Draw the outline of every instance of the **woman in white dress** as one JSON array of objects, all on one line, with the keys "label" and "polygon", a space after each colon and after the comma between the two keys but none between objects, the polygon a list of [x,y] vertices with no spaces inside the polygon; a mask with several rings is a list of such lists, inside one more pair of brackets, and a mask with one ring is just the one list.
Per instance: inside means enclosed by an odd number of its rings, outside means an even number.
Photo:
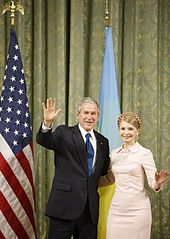
[{"label": "woman in white dress", "polygon": [[120,134],[124,144],[119,148],[112,151],[111,154],[111,164],[110,171],[106,177],[102,177],[100,181],[100,186],[105,186],[113,182],[115,177],[116,188],[115,193],[112,199],[108,215],[107,223],[106,238],[109,239],[150,239],[151,226],[152,220],[150,200],[144,187],[144,178],[146,175],[149,186],[157,192],[161,190],[161,185],[168,179],[168,173],[162,169],[158,175],[152,153],[150,150],[145,148],[136,141],[141,130],[141,120],[134,112],[125,112],[118,119],[118,125]]}]

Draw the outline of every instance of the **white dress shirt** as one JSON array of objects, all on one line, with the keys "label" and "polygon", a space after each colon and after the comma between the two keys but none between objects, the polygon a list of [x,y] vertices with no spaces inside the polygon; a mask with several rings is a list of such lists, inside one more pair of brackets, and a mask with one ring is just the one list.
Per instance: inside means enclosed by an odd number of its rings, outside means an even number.
[{"label": "white dress shirt", "polygon": [[94,150],[93,165],[92,165],[93,167],[96,161],[96,148],[97,150],[96,138],[93,130],[87,132],[84,128],[83,129],[79,123],[78,125],[79,129],[81,133],[85,143],[86,143],[86,139],[85,135],[88,133],[90,133],[91,137],[90,136],[90,141],[92,145]]}]

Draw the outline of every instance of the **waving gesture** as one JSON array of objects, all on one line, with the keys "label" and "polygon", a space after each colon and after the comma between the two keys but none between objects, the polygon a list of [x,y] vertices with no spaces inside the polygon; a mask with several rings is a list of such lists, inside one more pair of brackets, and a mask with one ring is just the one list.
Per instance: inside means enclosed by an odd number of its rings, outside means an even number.
[{"label": "waving gesture", "polygon": [[52,124],[54,120],[58,115],[61,110],[61,109],[56,110],[56,101],[55,97],[53,100],[51,97],[47,99],[46,104],[46,106],[43,102],[42,104],[44,117],[44,122],[45,126],[50,127]]},{"label": "waving gesture", "polygon": [[162,170],[157,174],[155,175],[155,179],[158,185],[160,185],[165,182],[168,178],[168,174],[166,170]]}]

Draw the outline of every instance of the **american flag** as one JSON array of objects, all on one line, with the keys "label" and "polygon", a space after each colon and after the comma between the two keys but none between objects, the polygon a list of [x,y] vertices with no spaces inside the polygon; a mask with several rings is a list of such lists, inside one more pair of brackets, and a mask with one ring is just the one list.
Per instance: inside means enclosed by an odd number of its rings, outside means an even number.
[{"label": "american flag", "polygon": [[33,172],[33,153],[32,140],[31,123],[27,97],[26,94],[26,85],[20,51],[15,30],[11,27],[10,38],[10,42],[2,90],[0,101],[0,238],[13,239],[17,238],[22,239],[32,239],[36,238],[35,211],[34,177]]}]

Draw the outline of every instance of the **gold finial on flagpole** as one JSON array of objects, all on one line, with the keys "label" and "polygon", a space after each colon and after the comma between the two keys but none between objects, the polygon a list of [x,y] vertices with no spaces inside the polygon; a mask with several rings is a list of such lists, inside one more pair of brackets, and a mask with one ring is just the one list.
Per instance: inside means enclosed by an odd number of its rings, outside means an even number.
[{"label": "gold finial on flagpole", "polygon": [[11,25],[14,26],[15,18],[15,13],[16,11],[20,11],[23,16],[24,14],[24,9],[22,5],[20,4],[22,3],[16,2],[16,6],[14,2],[15,1],[10,1],[12,2],[6,3],[4,4],[3,8],[2,15],[6,13],[8,11],[12,12],[11,13],[10,15],[11,19]]},{"label": "gold finial on flagpole", "polygon": [[107,9],[109,9],[108,4],[108,0],[106,0],[106,4],[105,15],[105,23],[108,28],[110,24],[109,10]]}]

